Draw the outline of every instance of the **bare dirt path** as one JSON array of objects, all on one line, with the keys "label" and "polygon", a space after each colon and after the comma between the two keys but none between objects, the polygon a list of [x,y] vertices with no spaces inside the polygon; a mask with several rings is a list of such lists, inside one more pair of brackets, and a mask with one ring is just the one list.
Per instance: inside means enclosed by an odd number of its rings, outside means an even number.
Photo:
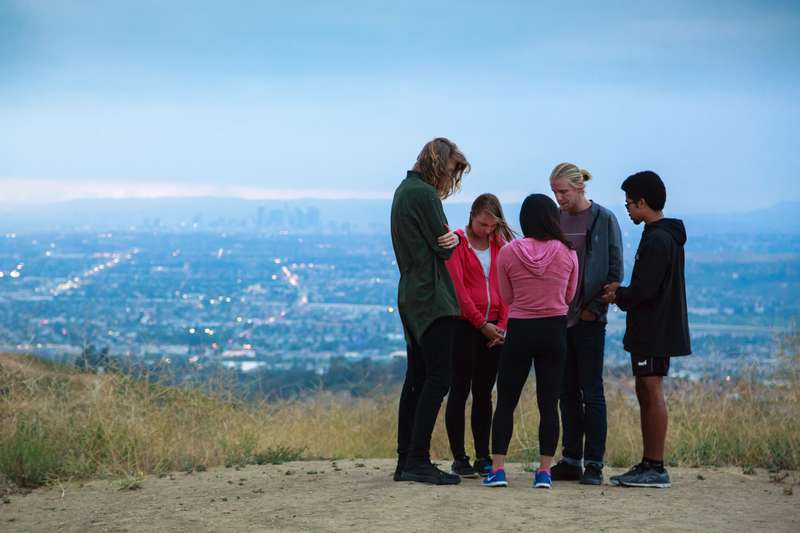
[{"label": "bare dirt path", "polygon": [[[565,482],[557,483],[552,490],[531,489],[529,476],[520,465],[509,465],[509,489],[482,488],[477,480],[465,480],[460,486],[438,487],[391,481],[394,464],[392,460],[290,462],[282,465],[219,468],[193,474],[177,473],[161,478],[146,478],[138,490],[119,490],[119,484],[107,481],[65,485],[7,497],[8,503],[0,503],[0,531],[97,531],[112,532],[135,531],[377,531],[517,531],[528,530],[549,531],[800,531],[800,489],[798,472],[776,483],[764,470],[749,476],[734,468],[671,469],[673,489],[627,489],[609,486],[587,487]],[[607,469],[606,476],[620,471]]]}]

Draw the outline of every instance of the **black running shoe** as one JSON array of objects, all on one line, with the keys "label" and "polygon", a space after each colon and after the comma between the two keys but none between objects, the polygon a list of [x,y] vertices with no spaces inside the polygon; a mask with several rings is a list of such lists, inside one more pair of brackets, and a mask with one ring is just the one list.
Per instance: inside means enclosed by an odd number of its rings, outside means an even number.
[{"label": "black running shoe", "polygon": [[552,481],[576,481],[581,479],[582,472],[579,466],[568,463],[562,460],[550,469]]},{"label": "black running shoe", "polygon": [[579,483],[585,485],[602,485],[603,481],[602,467],[592,463],[587,464],[581,477]]},{"label": "black running shoe", "polygon": [[482,477],[486,477],[491,473],[492,467],[492,462],[490,458],[481,458],[476,460],[473,466],[474,471],[478,473]]},{"label": "black running shoe", "polygon": [[461,482],[460,476],[442,471],[432,464],[428,463],[410,467],[403,470],[401,474],[401,481],[411,481],[439,485],[455,485]]},{"label": "black running shoe", "polygon": [[401,481],[401,475],[406,463],[406,457],[407,456],[403,455],[398,457],[396,468],[392,479],[396,482]]},{"label": "black running shoe", "polygon": [[630,475],[623,475],[618,478],[619,485],[626,487],[664,488],[670,488],[671,484],[669,476],[665,469],[657,470],[651,466],[647,465],[644,469]]},{"label": "black running shoe", "polygon": [[477,478],[478,474],[477,473],[470,463],[468,457],[463,457],[455,459],[451,466],[451,473],[465,478]]},{"label": "black running shoe", "polygon": [[628,477],[636,475],[646,469],[646,464],[645,466],[643,462],[633,466],[629,471],[619,475],[611,476],[609,479],[612,485],[620,486],[620,479],[624,477]]}]

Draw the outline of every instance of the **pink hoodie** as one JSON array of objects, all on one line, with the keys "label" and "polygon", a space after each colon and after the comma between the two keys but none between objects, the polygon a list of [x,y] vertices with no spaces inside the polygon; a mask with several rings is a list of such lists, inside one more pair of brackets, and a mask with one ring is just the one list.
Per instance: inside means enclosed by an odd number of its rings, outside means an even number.
[{"label": "pink hoodie", "polygon": [[498,279],[502,298],[509,308],[509,318],[541,318],[566,315],[570,303],[575,295],[578,279],[578,261],[576,252],[557,240],[541,241],[531,238],[524,238],[513,241],[501,249],[498,255]]}]

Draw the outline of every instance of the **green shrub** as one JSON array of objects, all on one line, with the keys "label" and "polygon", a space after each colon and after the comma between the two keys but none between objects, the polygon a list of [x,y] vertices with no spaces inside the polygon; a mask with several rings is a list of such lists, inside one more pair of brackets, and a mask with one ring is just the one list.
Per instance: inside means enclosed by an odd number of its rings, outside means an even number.
[{"label": "green shrub", "polygon": [[20,487],[33,488],[43,485],[52,478],[60,475],[64,469],[63,455],[47,432],[45,425],[37,417],[24,415],[17,419],[15,431],[10,436],[0,441],[0,473]]},{"label": "green shrub", "polygon": [[259,465],[270,464],[275,464],[275,465],[298,460],[302,458],[304,451],[302,448],[294,448],[280,445],[278,446],[268,448],[253,455],[252,459],[254,463]]}]

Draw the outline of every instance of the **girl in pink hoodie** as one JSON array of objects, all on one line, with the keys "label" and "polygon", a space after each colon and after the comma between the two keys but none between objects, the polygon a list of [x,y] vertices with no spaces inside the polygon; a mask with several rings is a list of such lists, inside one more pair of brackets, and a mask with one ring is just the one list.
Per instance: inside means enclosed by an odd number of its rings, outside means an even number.
[{"label": "girl in pink hoodie", "polygon": [[550,198],[539,193],[526,197],[520,212],[520,222],[524,237],[505,246],[498,255],[498,279],[502,298],[509,307],[509,316],[506,337],[500,362],[497,384],[498,398],[492,426],[493,471],[482,483],[486,486],[506,486],[504,463],[513,430],[513,415],[532,365],[535,369],[537,400],[540,416],[539,432],[540,466],[535,475],[534,487],[551,487],[550,468],[560,434],[557,406],[566,352],[566,316],[577,287],[578,275],[578,258],[570,242],[561,230],[558,207]]},{"label": "girl in pink hoodie", "polygon": [[[498,277],[497,257],[502,247],[514,236],[505,219],[499,199],[492,194],[486,193],[477,197],[472,205],[466,230],[457,232],[461,240],[446,264],[455,288],[461,314],[454,338],[452,380],[447,402],[445,422],[454,461],[450,471],[463,477],[487,476],[491,470],[489,448],[492,414],[492,390],[495,384],[508,313],[508,309],[501,298]],[[471,465],[465,450],[465,407],[471,391],[472,395],[471,424],[476,460]]]}]

